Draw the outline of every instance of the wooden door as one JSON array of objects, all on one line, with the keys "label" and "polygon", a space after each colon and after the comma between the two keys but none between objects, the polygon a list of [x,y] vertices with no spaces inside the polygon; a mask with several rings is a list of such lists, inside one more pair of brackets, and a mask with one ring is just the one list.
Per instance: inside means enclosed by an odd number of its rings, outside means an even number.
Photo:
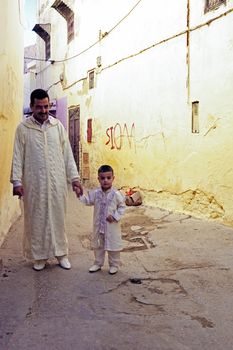
[{"label": "wooden door", "polygon": [[69,108],[69,138],[74,157],[78,170],[79,172],[80,168],[80,163],[79,159],[80,149],[80,106],[74,106],[76,107]]}]

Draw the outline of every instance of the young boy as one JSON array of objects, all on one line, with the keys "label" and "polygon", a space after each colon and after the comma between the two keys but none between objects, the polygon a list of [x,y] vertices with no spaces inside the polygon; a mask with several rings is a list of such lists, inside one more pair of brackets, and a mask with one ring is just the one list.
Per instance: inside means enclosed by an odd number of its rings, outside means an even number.
[{"label": "young boy", "polygon": [[114,179],[114,172],[111,166],[107,165],[102,165],[98,170],[98,180],[100,184],[99,188],[89,191],[87,196],[84,195],[80,197],[80,201],[86,205],[94,205],[93,230],[91,241],[91,245],[94,250],[95,262],[89,269],[89,273],[97,272],[103,266],[105,257],[105,251],[108,251],[109,274],[114,274],[118,272],[118,268],[120,264],[120,252],[122,248],[121,235],[120,221],[125,211],[126,206],[123,194],[111,186]]}]

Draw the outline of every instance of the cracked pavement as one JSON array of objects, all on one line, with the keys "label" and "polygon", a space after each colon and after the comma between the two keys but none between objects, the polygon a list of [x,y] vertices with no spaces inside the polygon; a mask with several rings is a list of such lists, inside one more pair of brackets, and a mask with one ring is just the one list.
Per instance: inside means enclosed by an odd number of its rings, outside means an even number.
[{"label": "cracked pavement", "polygon": [[93,261],[93,254],[89,247],[89,235],[92,225],[92,208],[81,205],[70,191],[67,216],[67,230],[70,248],[70,258],[73,268],[67,272],[59,267],[55,259],[49,260],[45,270],[38,272],[32,270],[31,263],[22,258],[21,243],[23,225],[22,217],[13,225],[0,250],[2,265],[0,272],[0,349],[5,350],[43,349],[54,350],[129,350],[158,350],[232,350],[233,338],[233,229],[215,222],[196,219],[188,215],[172,213],[161,209],[144,206],[128,207],[122,223],[124,246],[122,254],[122,267],[116,275],[109,275],[107,264],[102,270],[90,275],[87,270]]}]

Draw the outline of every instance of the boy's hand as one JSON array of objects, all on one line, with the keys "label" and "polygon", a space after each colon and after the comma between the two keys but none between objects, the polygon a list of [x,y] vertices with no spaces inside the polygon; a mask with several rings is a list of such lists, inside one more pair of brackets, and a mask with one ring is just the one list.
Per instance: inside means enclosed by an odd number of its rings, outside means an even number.
[{"label": "boy's hand", "polygon": [[19,185],[21,186],[17,186],[13,187],[13,196],[17,195],[19,197],[17,198],[21,198],[24,194],[24,191],[23,186]]},{"label": "boy's hand", "polygon": [[110,223],[111,223],[115,221],[116,221],[114,217],[111,215],[110,215],[105,219]]}]

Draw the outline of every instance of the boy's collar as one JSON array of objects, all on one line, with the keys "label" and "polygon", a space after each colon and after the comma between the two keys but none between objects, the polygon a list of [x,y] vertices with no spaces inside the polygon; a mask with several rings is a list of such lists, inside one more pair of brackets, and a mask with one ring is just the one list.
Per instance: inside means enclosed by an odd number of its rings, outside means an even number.
[{"label": "boy's collar", "polygon": [[102,192],[105,193],[110,192],[113,187],[111,186],[109,189],[105,190],[102,189],[102,187],[100,187]]}]

